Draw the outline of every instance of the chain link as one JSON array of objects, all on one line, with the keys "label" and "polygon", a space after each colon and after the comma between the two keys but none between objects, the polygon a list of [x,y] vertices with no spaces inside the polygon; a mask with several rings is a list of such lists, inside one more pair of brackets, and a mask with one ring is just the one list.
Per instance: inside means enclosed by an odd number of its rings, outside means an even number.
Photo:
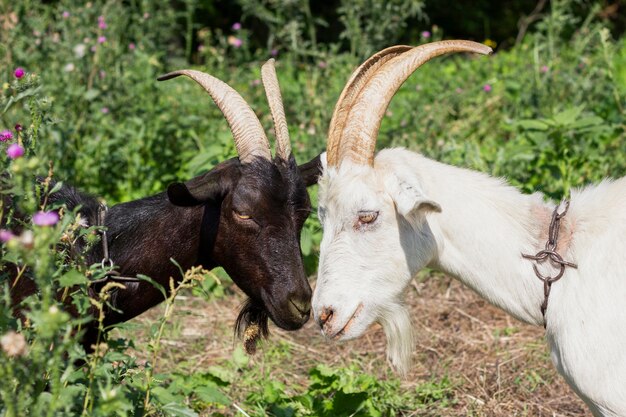
[{"label": "chain link", "polygon": [[[570,202],[567,198],[560,204],[556,206],[553,212],[551,222],[549,227],[548,240],[545,245],[545,249],[540,251],[534,255],[522,254],[522,257],[535,261],[533,264],[533,269],[537,277],[543,282],[544,292],[544,300],[541,306],[541,310],[544,321],[544,329],[548,323],[545,316],[552,284],[560,279],[564,274],[566,267],[578,268],[576,264],[564,260],[561,255],[557,253],[558,240],[560,229],[560,221],[566,214],[569,208]],[[543,275],[538,269],[537,264],[541,263],[549,258],[553,265],[558,266],[559,270],[555,276],[547,275]],[[561,206],[564,206],[560,212]]]}]

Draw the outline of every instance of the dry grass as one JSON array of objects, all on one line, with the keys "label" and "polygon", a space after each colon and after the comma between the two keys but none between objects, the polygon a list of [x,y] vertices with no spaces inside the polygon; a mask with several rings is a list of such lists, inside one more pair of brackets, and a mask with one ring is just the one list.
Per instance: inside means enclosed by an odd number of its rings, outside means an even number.
[{"label": "dry grass", "polygon": [[[438,277],[414,284],[407,298],[418,334],[414,368],[402,384],[402,389],[414,389],[416,385],[448,376],[453,386],[453,405],[444,409],[442,416],[591,416],[582,402],[571,390],[551,364],[542,329],[522,324],[479,298],[476,294],[448,277]],[[389,368],[385,358],[385,338],[380,326],[373,326],[361,339],[339,344],[329,344],[321,336],[311,319],[300,332],[286,332],[274,327],[269,341],[263,344],[244,372],[255,376],[283,381],[294,392],[306,386],[310,368],[320,363],[336,366],[346,366],[353,362],[359,363],[363,370],[383,378],[390,377]],[[207,302],[195,297],[183,297],[177,301],[177,311],[165,337],[160,371],[170,371],[184,362],[184,372],[199,371],[230,360],[234,346],[232,328],[242,297],[238,290],[223,299]],[[243,404],[250,386],[233,381],[229,395],[236,404]],[[140,357],[146,336],[144,324],[133,333]],[[160,313],[158,306],[137,320],[143,324],[151,323]],[[234,407],[221,413],[238,415]]]}]

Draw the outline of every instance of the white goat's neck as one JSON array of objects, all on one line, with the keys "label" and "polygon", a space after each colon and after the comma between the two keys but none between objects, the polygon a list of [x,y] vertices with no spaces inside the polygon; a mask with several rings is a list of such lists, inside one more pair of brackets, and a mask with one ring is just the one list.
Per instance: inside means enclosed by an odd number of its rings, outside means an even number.
[{"label": "white goat's neck", "polygon": [[478,172],[446,165],[402,149],[395,149],[380,152],[376,160],[376,168],[391,169],[405,177],[410,174],[421,186],[426,196],[441,205],[442,213],[429,213],[426,218],[437,243],[436,255],[428,265],[455,277],[493,304],[501,308],[522,321],[533,324],[543,324],[540,306],[543,301],[543,285],[533,272],[531,261],[521,257],[522,253],[534,254],[544,247],[553,207],[543,202],[541,194],[525,195],[503,181]]}]

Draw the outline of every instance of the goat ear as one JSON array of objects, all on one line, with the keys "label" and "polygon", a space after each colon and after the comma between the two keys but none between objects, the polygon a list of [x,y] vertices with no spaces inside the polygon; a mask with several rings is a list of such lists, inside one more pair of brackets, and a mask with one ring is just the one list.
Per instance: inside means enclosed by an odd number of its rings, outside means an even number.
[{"label": "goat ear", "polygon": [[298,170],[301,177],[306,186],[308,187],[317,183],[325,167],[326,163],[326,152],[323,152],[308,162],[298,166]]},{"label": "goat ear", "polygon": [[398,213],[405,217],[408,217],[415,213],[437,212],[441,212],[441,206],[435,201],[430,199],[426,196],[418,185],[412,184],[393,175],[394,178],[392,186],[388,187],[396,205]]},{"label": "goat ear", "polygon": [[[235,163],[230,160],[219,165],[212,170],[203,175],[194,178],[188,181],[173,183],[168,186],[167,191],[168,199],[173,205],[186,207],[198,205],[211,201],[217,201],[222,199],[232,187],[234,181],[235,167],[231,166]],[[240,170],[236,169],[237,176]]]}]

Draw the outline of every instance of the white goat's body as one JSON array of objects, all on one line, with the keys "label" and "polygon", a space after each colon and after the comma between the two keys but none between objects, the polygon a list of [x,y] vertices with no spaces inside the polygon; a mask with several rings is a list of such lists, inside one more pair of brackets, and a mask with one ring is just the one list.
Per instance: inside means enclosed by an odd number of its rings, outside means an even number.
[{"label": "white goat's body", "polygon": [[[314,312],[319,322],[320,312],[330,308],[332,320],[322,320],[325,333],[336,338],[346,339],[357,337],[374,321],[381,321],[387,333],[390,359],[401,371],[406,369],[413,341],[401,298],[412,277],[424,266],[431,266],[454,276],[492,303],[525,322],[542,326],[543,285],[533,272],[532,261],[522,258],[521,253],[534,254],[544,248],[550,217],[554,206],[544,203],[540,194],[524,195],[503,181],[484,174],[439,163],[403,149],[388,149],[378,153],[373,168],[345,163],[338,168],[328,168],[320,180],[320,212],[325,231],[321,249],[318,284],[313,299]],[[573,192],[569,211],[563,220],[559,250],[564,259],[577,264],[579,269],[567,268],[564,277],[552,286],[547,313],[547,337],[557,369],[597,416],[626,416],[626,221],[626,179],[614,180]],[[377,211],[378,223],[349,230],[354,214],[364,208]],[[407,192],[417,195],[414,209],[402,209]]]}]

